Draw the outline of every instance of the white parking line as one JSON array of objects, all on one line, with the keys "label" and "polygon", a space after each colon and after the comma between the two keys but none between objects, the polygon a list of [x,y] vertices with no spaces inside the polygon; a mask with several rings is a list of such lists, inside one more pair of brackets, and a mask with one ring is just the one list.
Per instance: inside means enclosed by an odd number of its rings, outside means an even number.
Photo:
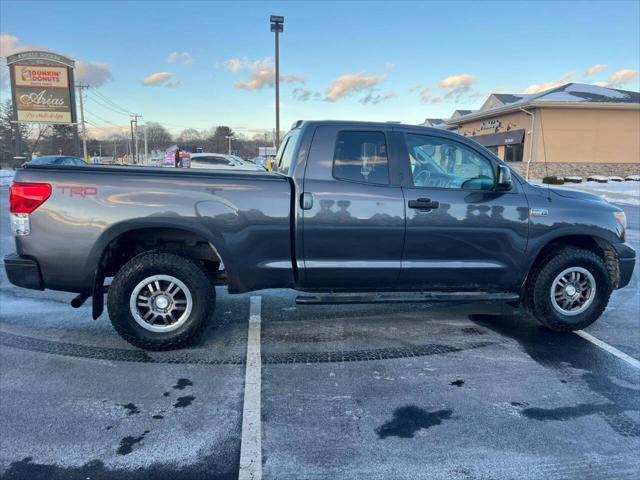
[{"label": "white parking line", "polygon": [[244,402],[242,422],[241,445],[239,471],[239,480],[261,480],[262,474],[261,441],[261,296],[251,296],[250,301],[250,314],[247,344],[246,365],[244,392]]},{"label": "white parking line", "polygon": [[588,333],[584,331],[580,330],[574,332],[579,336],[617,357],[624,361],[635,368],[640,369],[640,361],[634,358],[612,346],[602,341]]}]

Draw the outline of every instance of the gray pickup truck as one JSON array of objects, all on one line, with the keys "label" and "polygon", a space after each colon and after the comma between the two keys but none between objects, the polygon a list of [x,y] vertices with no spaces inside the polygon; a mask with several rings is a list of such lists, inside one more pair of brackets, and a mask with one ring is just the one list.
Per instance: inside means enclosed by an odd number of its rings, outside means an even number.
[{"label": "gray pickup truck", "polygon": [[9,281],[24,288],[57,290],[79,293],[72,303],[76,307],[92,296],[94,319],[102,314],[105,292],[110,320],[121,336],[134,345],[149,349],[177,348],[194,341],[215,309],[215,285],[227,285],[230,294],[269,288],[291,288],[306,292],[296,299],[300,303],[337,303],[415,301],[488,301],[520,302],[541,324],[558,331],[578,330],[594,322],[606,307],[612,290],[629,284],[636,254],[625,242],[625,212],[598,197],[580,192],[531,185],[485,148],[464,137],[442,130],[388,123],[301,121],[283,138],[273,172],[156,169],[143,167],[65,167],[28,165],[18,171],[10,191],[10,207],[17,252],[4,259]]}]

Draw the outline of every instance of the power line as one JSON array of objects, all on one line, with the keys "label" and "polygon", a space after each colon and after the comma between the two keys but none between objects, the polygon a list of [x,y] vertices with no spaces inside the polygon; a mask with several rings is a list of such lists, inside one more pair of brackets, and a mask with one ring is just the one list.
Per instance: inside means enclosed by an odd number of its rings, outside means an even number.
[{"label": "power line", "polygon": [[109,98],[105,95],[96,90],[93,92],[106,102],[113,106],[114,107],[130,115],[134,113],[133,112],[121,106],[114,101]]},{"label": "power line", "polygon": [[115,109],[108,105],[108,104],[104,103],[96,98],[91,96],[86,97],[97,105],[119,115],[128,116],[129,114]]},{"label": "power line", "polygon": [[87,111],[86,114],[87,114],[98,119],[99,120],[108,124],[118,127],[127,128],[120,125],[119,125],[104,118],[92,112]]}]

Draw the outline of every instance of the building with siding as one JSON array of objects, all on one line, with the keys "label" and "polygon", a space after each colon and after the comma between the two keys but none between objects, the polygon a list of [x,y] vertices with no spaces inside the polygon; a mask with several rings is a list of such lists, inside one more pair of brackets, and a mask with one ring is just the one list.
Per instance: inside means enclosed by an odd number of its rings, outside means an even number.
[{"label": "building with siding", "polygon": [[527,95],[494,93],[490,95],[478,111],[456,111],[445,123],[444,127],[471,138],[489,149],[528,178],[541,178],[547,175],[618,175],[623,176],[640,173],[640,93],[586,84],[569,83],[541,93]]}]

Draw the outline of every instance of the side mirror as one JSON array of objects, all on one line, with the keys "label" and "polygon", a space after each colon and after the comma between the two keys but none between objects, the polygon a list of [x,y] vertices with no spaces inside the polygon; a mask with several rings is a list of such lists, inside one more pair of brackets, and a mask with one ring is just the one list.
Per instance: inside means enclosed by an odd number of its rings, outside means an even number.
[{"label": "side mirror", "polygon": [[508,167],[504,165],[500,165],[498,171],[498,181],[497,186],[498,190],[502,191],[506,191],[511,190],[512,186],[512,182],[511,171]]}]

